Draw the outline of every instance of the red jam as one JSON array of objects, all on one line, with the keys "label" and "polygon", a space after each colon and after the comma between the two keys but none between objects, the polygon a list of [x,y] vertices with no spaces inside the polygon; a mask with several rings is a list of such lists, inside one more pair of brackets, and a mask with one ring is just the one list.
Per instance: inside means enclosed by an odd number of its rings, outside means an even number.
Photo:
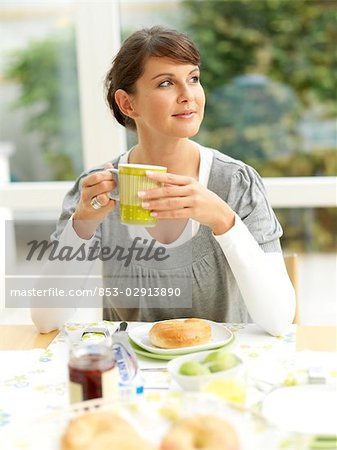
[{"label": "red jam", "polygon": [[118,378],[116,373],[117,369],[112,351],[105,346],[93,345],[89,345],[73,350],[68,364],[69,374],[70,399],[71,403],[86,400],[103,397],[111,397],[111,393],[117,388]]}]

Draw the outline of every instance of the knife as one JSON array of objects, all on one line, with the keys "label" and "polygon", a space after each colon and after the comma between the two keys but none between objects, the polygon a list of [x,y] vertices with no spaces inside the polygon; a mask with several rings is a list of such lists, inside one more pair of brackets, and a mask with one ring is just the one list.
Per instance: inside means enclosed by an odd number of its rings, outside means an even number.
[{"label": "knife", "polygon": [[128,326],[128,323],[124,321],[122,321],[119,326],[115,332],[127,331],[126,330]]}]

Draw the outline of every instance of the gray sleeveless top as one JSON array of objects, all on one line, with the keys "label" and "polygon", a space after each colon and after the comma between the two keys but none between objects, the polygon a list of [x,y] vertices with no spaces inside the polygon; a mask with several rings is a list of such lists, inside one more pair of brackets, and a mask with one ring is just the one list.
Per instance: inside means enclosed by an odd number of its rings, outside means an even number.
[{"label": "gray sleeveless top", "polygon": [[[104,298],[104,319],[109,320],[153,321],[183,317],[198,317],[221,322],[240,322],[249,321],[248,313],[236,282],[225,255],[208,227],[201,225],[196,235],[180,246],[166,248],[154,258],[155,249],[151,247],[151,242],[130,237],[127,226],[119,224],[119,207],[117,206],[100,225],[95,236],[101,249],[107,249],[105,254],[110,254],[103,263],[103,283],[106,294]],[[282,234],[282,230],[266,198],[265,190],[261,179],[254,169],[213,149],[213,161],[207,187],[228,203],[245,224],[264,252],[281,251],[279,238]],[[90,172],[102,170],[103,165],[81,175],[64,199],[63,209],[57,229],[51,238],[57,240],[66,222],[74,211],[80,196],[79,192],[80,180]],[[118,164],[119,157],[112,161],[115,168]]]}]

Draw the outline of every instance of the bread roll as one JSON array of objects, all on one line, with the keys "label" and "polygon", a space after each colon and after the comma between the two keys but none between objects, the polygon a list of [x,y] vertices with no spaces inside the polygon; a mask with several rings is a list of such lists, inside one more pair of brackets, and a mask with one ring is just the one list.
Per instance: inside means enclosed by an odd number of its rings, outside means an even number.
[{"label": "bread roll", "polygon": [[111,412],[95,412],[84,414],[73,419],[69,424],[61,440],[61,450],[105,450],[109,449],[128,450],[142,449],[147,450],[154,450],[153,446],[149,443],[144,441],[127,421],[116,414]]},{"label": "bread roll", "polygon": [[180,319],[167,320],[156,323],[151,329],[149,333],[149,337],[151,344],[157,347],[165,349],[170,349],[195,346],[206,343],[210,341],[212,332],[211,327],[208,322],[202,319],[194,318],[190,318],[188,319]]},{"label": "bread roll", "polygon": [[241,447],[237,433],[231,425],[226,421],[216,416],[201,415],[184,419],[172,426],[162,440],[161,445],[159,450],[240,450]]}]

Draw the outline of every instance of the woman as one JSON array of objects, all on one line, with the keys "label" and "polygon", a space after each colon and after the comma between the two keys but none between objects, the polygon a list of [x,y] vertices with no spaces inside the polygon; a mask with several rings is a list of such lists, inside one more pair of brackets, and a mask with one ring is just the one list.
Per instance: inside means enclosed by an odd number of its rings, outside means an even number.
[{"label": "woman", "polygon": [[[132,303],[127,296],[119,295],[117,299],[106,294],[104,318],[112,320],[138,320],[153,321],[176,317],[199,317],[222,322],[244,322],[251,319],[271,334],[278,335],[292,322],[295,308],[295,295],[285,268],[279,240],[282,230],[266,198],[262,181],[254,169],[215,150],[204,147],[189,139],[197,134],[204,115],[205,97],[200,81],[200,55],[193,42],[186,36],[176,31],[157,27],[136,31],[123,44],[106,77],[107,101],[113,114],[120,124],[136,131],[138,142],[131,150],[110,162],[81,175],[65,199],[59,225],[53,237],[63,243],[74,242],[87,245],[97,242],[97,247],[120,242],[127,248],[136,236],[144,237],[144,242],[153,239],[167,250],[171,259],[167,266],[134,260],[127,268],[117,260],[103,262],[104,286],[114,288],[117,280],[126,279],[133,286],[173,286],[179,282],[186,283],[184,295],[179,298],[162,300],[158,303],[148,295]],[[158,225],[150,229],[126,227],[119,223],[118,209],[111,193],[116,187],[116,181],[109,168],[122,162],[166,166],[168,174],[149,172],[148,177],[161,182],[163,187],[139,193],[144,205],[158,221]],[[60,310],[52,316],[48,310],[35,308],[31,310],[33,320],[40,331],[49,331],[60,326],[71,313]]]}]

